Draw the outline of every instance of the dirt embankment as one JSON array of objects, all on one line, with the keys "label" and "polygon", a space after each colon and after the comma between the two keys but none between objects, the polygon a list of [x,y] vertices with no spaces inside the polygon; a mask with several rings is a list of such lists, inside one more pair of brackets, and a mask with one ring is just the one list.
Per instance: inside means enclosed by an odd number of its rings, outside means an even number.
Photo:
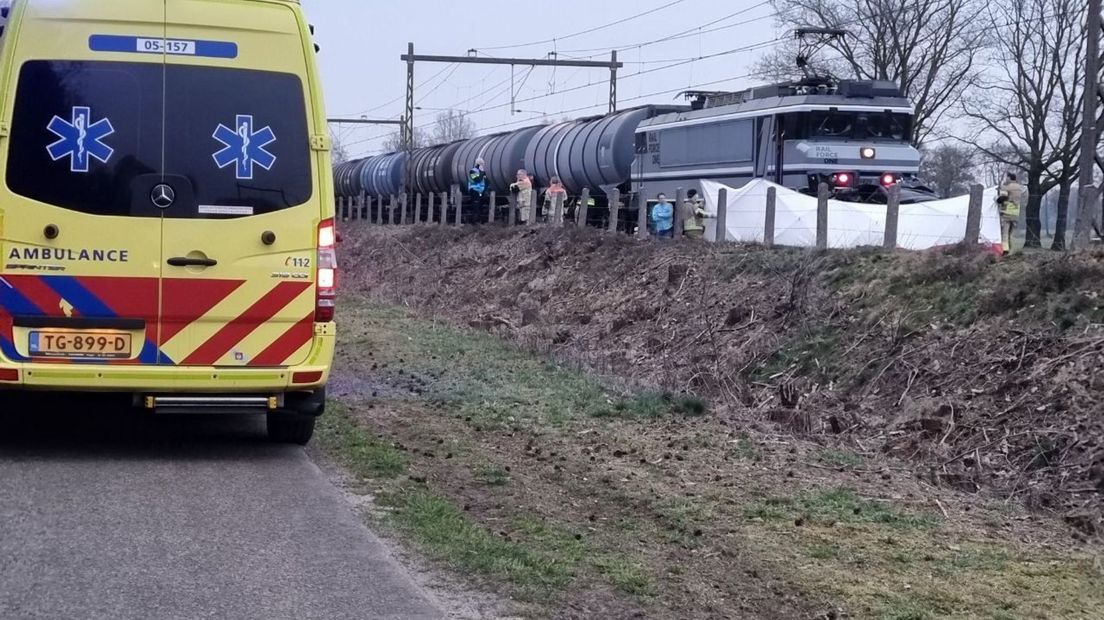
[{"label": "dirt embankment", "polygon": [[586,230],[534,230],[414,228],[410,229],[350,228],[344,231],[343,259],[347,287],[458,324],[485,329],[629,382],[707,397],[718,414],[777,424],[789,432],[826,442],[847,441],[913,462],[923,480],[961,490],[1020,498],[1031,508],[1061,513],[1081,536],[1104,534],[1104,338],[1104,255],[1018,257],[1004,261],[968,252],[887,255],[873,250],[825,253],[685,243],[658,245]]}]

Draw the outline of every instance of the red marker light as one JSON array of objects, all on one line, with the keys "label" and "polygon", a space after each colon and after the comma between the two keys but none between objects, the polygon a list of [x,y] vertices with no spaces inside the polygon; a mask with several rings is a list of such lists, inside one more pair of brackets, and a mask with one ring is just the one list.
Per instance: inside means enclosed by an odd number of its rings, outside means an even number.
[{"label": "red marker light", "polygon": [[835,177],[835,185],[843,187],[850,186],[852,181],[852,177],[849,173],[843,172],[845,173],[838,173]]},{"label": "red marker light", "polygon": [[337,278],[337,261],[335,248],[338,238],[333,218],[320,222],[318,229],[317,264],[316,277],[316,303],[315,322],[326,323],[333,321],[335,314]]},{"label": "red marker light", "polygon": [[896,184],[898,180],[895,174],[891,173],[884,173],[881,178],[881,183],[886,187],[890,187]]}]

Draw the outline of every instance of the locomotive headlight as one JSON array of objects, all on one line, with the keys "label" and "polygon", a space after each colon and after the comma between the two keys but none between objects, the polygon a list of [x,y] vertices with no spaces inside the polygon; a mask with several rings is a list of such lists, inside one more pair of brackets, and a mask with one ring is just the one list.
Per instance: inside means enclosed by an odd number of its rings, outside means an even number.
[{"label": "locomotive headlight", "polygon": [[860,149],[860,155],[862,159],[867,160],[871,160],[876,158],[876,149],[872,147],[864,147]]}]

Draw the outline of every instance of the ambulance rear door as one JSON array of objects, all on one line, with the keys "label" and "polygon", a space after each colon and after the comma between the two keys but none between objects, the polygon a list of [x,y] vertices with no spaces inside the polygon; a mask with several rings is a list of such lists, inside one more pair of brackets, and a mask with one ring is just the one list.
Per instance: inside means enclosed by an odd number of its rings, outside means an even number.
[{"label": "ambulance rear door", "polygon": [[[316,177],[316,154],[311,145],[311,99],[304,32],[296,4],[237,0],[166,0],[166,49],[165,182],[174,195],[164,201],[164,280],[161,330],[166,354],[182,365],[229,367],[285,367],[305,362],[314,336],[316,248],[321,204]],[[196,290],[203,291],[202,315],[194,308]]]},{"label": "ambulance rear door", "polygon": [[141,49],[141,41],[160,41],[164,34],[164,4],[129,0],[98,0],[94,2],[17,1],[4,32],[3,61],[7,79],[0,92],[3,118],[0,124],[0,163],[5,173],[0,202],[0,354],[10,361],[61,364],[73,363],[157,364],[163,362],[158,349],[159,283],[162,260],[160,215],[148,209],[150,183],[158,174],[162,165],[163,55]]}]

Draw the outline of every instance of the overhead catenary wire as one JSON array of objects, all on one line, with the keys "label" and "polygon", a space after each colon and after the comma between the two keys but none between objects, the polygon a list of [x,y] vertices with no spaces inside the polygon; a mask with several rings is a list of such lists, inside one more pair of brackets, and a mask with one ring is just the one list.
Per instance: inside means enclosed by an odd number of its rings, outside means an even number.
[{"label": "overhead catenary wire", "polygon": [[[773,13],[714,28],[707,28],[769,4],[768,0],[705,23],[698,27],[687,29],[659,39],[637,43],[636,47],[644,47],[669,40],[698,36],[777,16]],[[632,74],[621,76],[621,79],[627,79],[734,53],[756,49],[775,44],[784,39],[780,37],[774,40],[712,54],[706,54],[691,58],[647,61],[634,63],[642,66],[646,65],[661,64],[661,66],[642,70]],[[542,94],[505,103],[493,105],[479,105],[470,110],[462,110],[465,114],[472,115],[505,108],[537,100],[546,99],[548,95]],[[447,110],[458,109],[474,100],[485,96],[499,86],[503,86],[510,82],[510,77],[502,81],[481,93],[472,96],[445,107],[434,109]],[[564,95],[596,86],[598,82],[589,82],[585,84],[558,91],[556,95]],[[352,142],[349,146],[357,145],[386,137],[387,133]],[[505,89],[485,98],[485,100],[493,100],[509,91]],[[654,95],[656,93],[648,93],[621,101],[632,101]],[[839,27],[845,27],[859,21],[857,19],[841,23]],[[746,77],[756,77],[762,74],[750,73]],[[726,79],[707,83],[717,83],[731,80]],[[571,53],[591,50],[571,50]],[[516,124],[525,120],[508,123],[505,125]],[[666,92],[676,92],[683,89],[674,89]],[[599,104],[580,108],[589,109]],[[631,44],[624,49],[634,49]],[[427,126],[423,125],[419,129],[425,130]],[[561,114],[566,113],[562,111],[553,114]],[[592,48],[604,50],[609,48]],[[498,49],[508,49],[504,46]]]},{"label": "overhead catenary wire", "polygon": [[[638,49],[681,39],[720,31],[779,16],[776,12],[713,28],[709,27],[770,4],[770,0],[767,0],[695,27],[646,41],[617,46],[618,51]],[[502,46],[495,48],[483,48],[483,50],[517,48],[564,40],[575,35],[565,35],[565,36],[534,43],[511,46]],[[610,47],[564,50],[561,54],[575,54],[595,51],[608,52]],[[482,93],[446,107],[443,109],[455,109],[486,93]],[[844,28],[861,21],[857,19],[833,24],[834,27]],[[384,107],[402,99],[400,96],[367,112]],[[651,64],[659,64],[664,61],[653,61],[634,62],[638,65]],[[574,34],[579,35],[603,28],[599,27]],[[508,77],[504,82],[492,86],[490,90],[510,81]],[[655,12],[669,6],[665,5],[649,11]],[[596,56],[579,56],[574,59],[591,58]],[[626,18],[626,20],[641,16],[649,12]],[[597,84],[589,83],[584,87],[590,87]],[[686,60],[687,63],[692,62],[691,58]],[[1012,25],[1007,22],[1004,26]]]},{"label": "overhead catenary wire", "polygon": [[[699,26],[681,31],[658,39],[625,46],[623,49],[639,48],[688,37],[701,35],[732,28],[752,22],[774,17],[774,13],[708,30],[708,26],[712,26],[770,4],[770,0],[764,0],[756,4],[705,23]],[[658,12],[676,5],[686,0],[680,0],[676,2],[670,2],[655,8],[606,24],[574,33],[529,44],[490,47],[471,50],[476,53],[493,58],[487,51],[494,50],[513,49],[561,41],[588,34]],[[509,82],[509,77],[478,94],[439,109],[445,110],[457,109]],[[673,67],[691,63],[703,58],[671,59],[670,63],[666,60],[645,61],[639,65],[669,64]],[[392,100],[362,113],[369,113],[400,101],[402,95]],[[354,145],[379,139],[390,134],[384,134],[357,141],[349,144]],[[418,86],[423,87],[447,71],[447,66],[431,78]],[[562,91],[558,94],[580,90],[591,87],[595,83],[588,83],[587,85]],[[570,50],[565,53],[572,53],[598,50],[609,51],[608,47],[583,50]],[[535,97],[520,101],[515,101],[514,104],[535,100]],[[479,111],[494,108],[479,107]],[[505,104],[496,108],[507,107],[511,104]],[[553,85],[549,91],[556,90]],[[429,95],[423,95],[422,100]]]},{"label": "overhead catenary wire", "polygon": [[[621,79],[630,79],[686,65],[698,61],[721,57],[741,52],[752,51],[777,44],[782,38],[776,38],[770,40],[688,59],[684,59],[662,66],[643,70],[623,76]],[[506,108],[533,101],[545,99],[546,95],[538,95],[500,104],[488,105],[474,109],[461,111],[469,116],[484,112]],[[387,137],[392,131],[351,142],[345,145],[348,148]],[[657,93],[650,93],[622,100],[626,102],[637,100],[651,96],[686,90],[688,87],[681,87]],[[558,91],[556,95],[563,95],[587,89],[596,85],[593,83],[586,84]],[[530,119],[521,119],[501,125],[481,128],[481,131],[528,122]],[[591,109],[600,104],[594,104],[571,110],[561,111],[553,114],[566,114],[577,111]],[[487,98],[492,101],[505,92],[503,91]],[[415,129],[425,130],[431,125],[421,125]],[[719,83],[736,78],[732,78],[709,83]],[[454,106],[446,109],[456,109]],[[503,83],[509,83],[508,79]]]},{"label": "overhead catenary wire", "polygon": [[[389,101],[371,108],[353,114],[339,115],[343,117],[357,117],[372,113],[402,100],[405,95],[401,95]],[[424,87],[438,78],[448,71],[453,66],[447,65],[439,71],[419,84],[418,87]]]},{"label": "overhead catenary wire", "polygon": [[[663,66],[638,71],[621,77],[621,79],[629,79],[662,71],[699,61],[721,57],[741,52],[752,51],[778,43],[782,39],[774,39],[750,45],[687,59],[683,59]],[[497,104],[476,109],[463,111],[470,115],[503,108],[512,105],[508,102],[504,104]],[[592,83],[574,87],[559,91],[556,95],[561,95],[586,89],[596,85]],[[520,104],[545,98],[541,95],[516,100],[513,104]]]},{"label": "overhead catenary wire", "polygon": [[[692,89],[724,83],[756,76],[757,75],[753,72],[743,74],[715,80],[693,84],[688,87],[682,86],[665,90],[651,92],[623,100],[625,102],[631,102],[649,98],[666,94],[672,94]],[[556,115],[565,115],[601,107],[603,103],[599,103],[571,109],[563,110],[553,113]],[[505,128],[513,125],[525,123],[530,121],[524,120],[518,120],[482,128],[485,131]]]},{"label": "overhead catenary wire", "polygon": [[[755,72],[750,72],[734,76],[690,85],[690,89],[706,87],[756,76]],[[637,101],[651,97],[682,92],[688,87],[681,86],[675,88],[651,92],[624,100],[624,102]],[[552,115],[565,115],[602,107],[602,103],[557,111]],[[531,119],[520,119],[518,120],[482,128],[484,132],[531,122]]]},{"label": "overhead catenary wire", "polygon": [[[698,26],[671,34],[653,38],[635,43],[591,48],[563,50],[557,53],[564,54],[576,54],[592,52],[602,52],[607,53],[612,49],[623,51],[658,45],[699,35],[721,31],[767,19],[777,17],[778,13],[773,11],[769,14],[714,28],[709,28],[734,17],[746,14],[756,9],[770,4],[770,0],[766,0],[760,3]],[[594,58],[597,54],[590,56],[583,56],[579,58]]]},{"label": "overhead catenary wire", "polygon": [[688,0],[673,0],[660,6],[601,25],[577,32],[544,40],[521,44],[485,47],[476,49],[481,52],[524,48],[550,44],[571,39],[607,29],[614,26],[623,24],[664,10],[683,3]]},{"label": "overhead catenary wire", "polygon": [[429,91],[420,96],[416,103],[419,103],[423,101],[434,93],[447,83],[449,78],[460,68],[460,64],[456,63],[451,65],[451,70],[447,76]]}]

